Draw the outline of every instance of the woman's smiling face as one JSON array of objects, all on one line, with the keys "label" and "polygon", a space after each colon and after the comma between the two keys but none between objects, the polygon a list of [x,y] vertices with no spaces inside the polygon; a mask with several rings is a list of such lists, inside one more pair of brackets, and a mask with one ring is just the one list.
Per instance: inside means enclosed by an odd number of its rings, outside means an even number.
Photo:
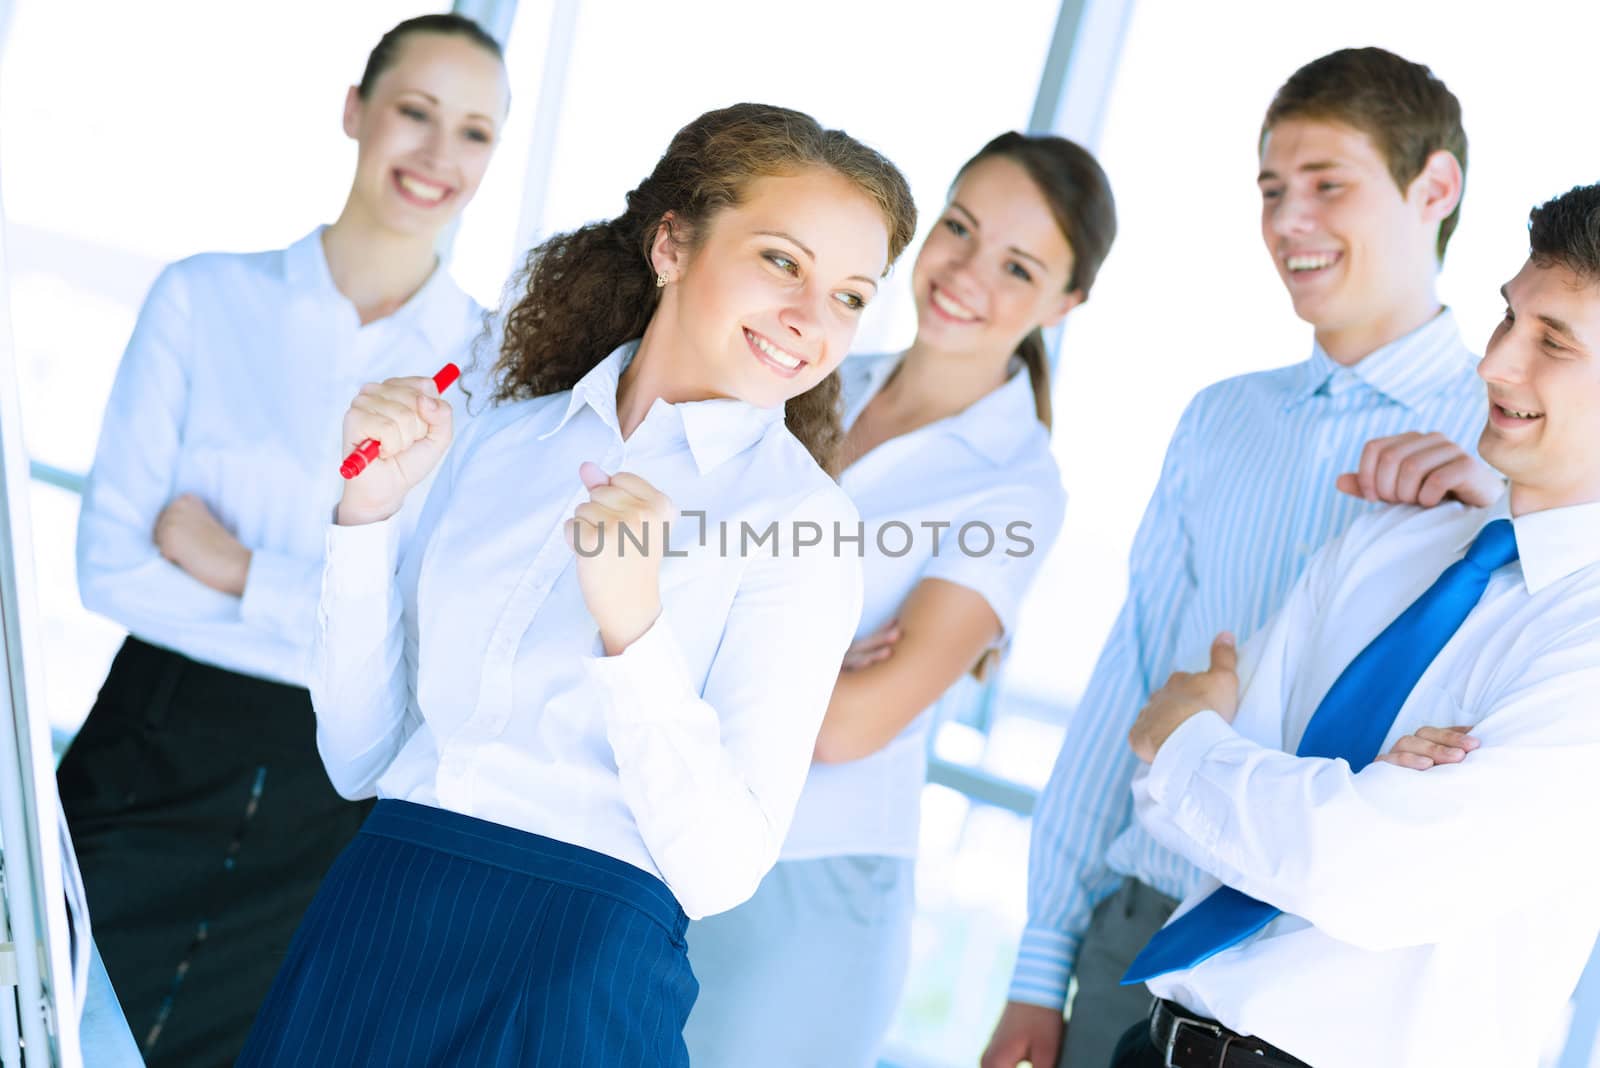
[{"label": "woman's smiling face", "polygon": [[418,32],[402,40],[393,63],[379,75],[365,99],[352,88],[345,104],[344,129],[358,144],[357,168],[352,197],[369,220],[383,229],[418,235],[436,234],[452,221],[476,192],[491,158],[506,111],[509,95],[503,63],[486,49],[464,37]]},{"label": "woman's smiling face", "polygon": [[960,178],[945,210],[919,252],[913,271],[919,344],[950,350],[1012,352],[1033,329],[1058,322],[1082,297],[1067,290],[1074,268],[1074,255],[1044,195],[1020,164],[1002,157],[990,157],[971,166]]},{"label": "woman's smiling face", "polygon": [[814,168],[793,175],[753,178],[739,203],[716,212],[690,250],[675,245],[662,231],[654,250],[654,267],[671,280],[657,314],[679,366],[671,373],[680,383],[706,395],[737,398],[762,407],[776,407],[813,387],[836,368],[851,346],[864,309],[874,297],[888,261],[889,230],[880,207],[852,181],[830,170]]}]

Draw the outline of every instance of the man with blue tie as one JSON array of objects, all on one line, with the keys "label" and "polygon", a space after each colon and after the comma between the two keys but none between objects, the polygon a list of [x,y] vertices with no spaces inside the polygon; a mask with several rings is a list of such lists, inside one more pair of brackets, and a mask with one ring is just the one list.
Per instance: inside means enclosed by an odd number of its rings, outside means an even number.
[{"label": "man with blue tie", "polygon": [[[1156,839],[1212,876],[1137,956],[1125,982],[1145,982],[1158,999],[1149,1022],[1124,1035],[1114,1068],[1314,1065],[1318,1068],[1533,1068],[1600,932],[1600,854],[1588,843],[1600,811],[1600,719],[1594,707],[1600,688],[1600,185],[1576,188],[1531,212],[1529,261],[1501,291],[1508,307],[1479,367],[1490,404],[1478,451],[1509,479],[1509,492],[1494,506],[1393,507],[1362,518],[1315,557],[1275,618],[1236,654],[1228,634],[1214,641],[1208,671],[1174,674],[1142,710],[1128,738],[1143,766],[1133,782],[1136,817]],[[1477,742],[1470,759],[1419,770],[1374,758],[1425,726],[1470,729]]]}]

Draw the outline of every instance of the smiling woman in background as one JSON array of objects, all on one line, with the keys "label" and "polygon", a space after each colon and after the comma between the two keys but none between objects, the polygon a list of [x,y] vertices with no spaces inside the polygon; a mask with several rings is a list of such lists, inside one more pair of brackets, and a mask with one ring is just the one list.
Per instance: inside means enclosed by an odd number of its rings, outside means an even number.
[{"label": "smiling woman in background", "polygon": [[905,353],[850,359],[842,371],[847,432],[842,483],[866,522],[865,604],[856,642],[839,673],[783,858],[747,905],[690,927],[691,960],[703,991],[686,1033],[695,1068],[870,1066],[895,1009],[909,959],[914,869],[932,704],[958,679],[1014,632],[1023,595],[1058,534],[1066,501],[1049,442],[1050,388],[1042,331],[1085,300],[1116,231],[1108,179],[1088,152],[1061,138],[1006,133],[989,143],[959,171],[948,204],[917,257],[912,280],[918,315],[917,337]]},{"label": "smiling woman in background", "polygon": [[322,569],[323,531],[338,495],[335,452],[347,398],[362,380],[425,371],[462,356],[481,327],[482,312],[440,265],[434,242],[477,191],[505,116],[509,95],[498,44],[474,23],[452,14],[402,22],[382,38],[344,104],[344,130],[357,144],[356,172],[341,216],[283,251],[192,256],[163,270],[147,299],[116,377],[83,503],[78,538],[78,576],[84,604],[130,631],[85,724],[62,761],[57,780],[85,879],[96,940],[147,1063],[185,1068],[232,1064],[307,902],[367,811],[333,792],[314,747],[314,718],[306,686]]}]

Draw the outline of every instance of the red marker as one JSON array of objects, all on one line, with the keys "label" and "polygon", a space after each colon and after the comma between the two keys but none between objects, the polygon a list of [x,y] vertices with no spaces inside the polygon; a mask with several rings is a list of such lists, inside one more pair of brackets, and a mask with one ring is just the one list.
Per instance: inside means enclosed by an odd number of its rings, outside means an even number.
[{"label": "red marker", "polygon": [[[381,446],[377,440],[369,438],[361,442],[344,460],[340,468],[340,473],[344,479],[352,479],[362,473],[372,460],[376,459],[379,454]],[[432,377],[437,391],[440,395],[455,382],[460,374],[459,368],[452,362],[445,365]]]}]

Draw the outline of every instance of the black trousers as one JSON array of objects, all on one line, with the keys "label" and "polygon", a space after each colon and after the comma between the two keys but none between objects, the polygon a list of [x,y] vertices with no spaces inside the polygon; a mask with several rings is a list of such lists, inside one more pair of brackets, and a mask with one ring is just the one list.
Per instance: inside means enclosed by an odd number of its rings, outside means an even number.
[{"label": "black trousers", "polygon": [[233,1065],[299,922],[329,865],[357,832],[372,802],[347,803],[330,786],[315,747],[315,722],[307,690],[219,669],[129,637],[117,655],[93,709],[58,768],[58,787],[85,881],[94,935],[145,1061],[153,1068],[205,1068]]}]

